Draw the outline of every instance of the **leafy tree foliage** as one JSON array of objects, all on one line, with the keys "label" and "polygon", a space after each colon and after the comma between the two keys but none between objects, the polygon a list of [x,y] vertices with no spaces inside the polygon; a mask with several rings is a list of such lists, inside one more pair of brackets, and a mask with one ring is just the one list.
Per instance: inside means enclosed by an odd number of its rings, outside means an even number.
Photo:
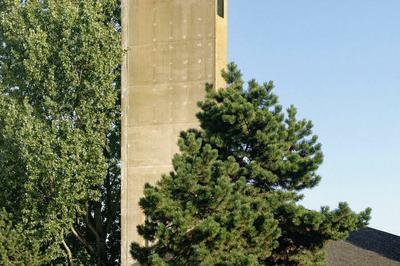
[{"label": "leafy tree foliage", "polygon": [[34,239],[30,239],[26,236],[21,228],[16,228],[12,223],[12,217],[7,213],[4,210],[0,212],[0,264],[5,266],[18,265],[40,265],[41,261],[41,258],[39,254],[39,247]]},{"label": "leafy tree foliage", "polygon": [[223,74],[227,84],[226,88],[217,91],[208,85],[206,99],[198,104],[201,110],[198,116],[201,126],[201,130],[190,130],[181,134],[179,141],[180,153],[173,158],[173,172],[163,176],[155,186],[145,185],[145,195],[139,202],[147,217],[145,224],[138,227],[138,232],[152,244],[148,247],[141,247],[136,243],[132,244],[131,252],[133,257],[145,265],[324,265],[323,246],[329,240],[345,239],[350,232],[366,225],[370,217],[370,208],[358,214],[352,211],[346,203],[340,203],[337,209],[331,211],[325,206],[319,211],[309,210],[299,204],[302,197],[301,191],[315,187],[321,179],[316,172],[324,158],[316,136],[312,134],[312,123],[307,120],[296,120],[296,109],[292,106],[284,113],[276,95],[272,94],[273,82],[259,84],[252,79],[246,89],[236,64],[230,64]]},{"label": "leafy tree foliage", "polygon": [[[119,3],[114,0],[52,0],[40,1],[0,0],[0,185],[2,189],[0,196],[0,207],[5,209],[4,219],[9,237],[1,238],[0,246],[8,246],[0,250],[0,261],[14,256],[9,252],[20,253],[31,247],[39,264],[82,264],[113,265],[119,262],[119,120],[119,66],[121,55],[118,19],[114,16],[119,11]],[[26,239],[30,239],[31,243],[10,245],[2,241],[13,241],[19,233]],[[35,265],[31,262],[25,265]]]}]

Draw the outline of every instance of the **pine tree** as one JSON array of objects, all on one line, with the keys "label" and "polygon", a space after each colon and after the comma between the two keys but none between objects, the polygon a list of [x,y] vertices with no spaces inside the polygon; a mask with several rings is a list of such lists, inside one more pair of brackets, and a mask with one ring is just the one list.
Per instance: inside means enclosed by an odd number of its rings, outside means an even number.
[{"label": "pine tree", "polygon": [[272,94],[273,82],[259,84],[254,80],[250,81],[246,89],[236,64],[231,63],[223,74],[227,87],[216,91],[208,84],[206,99],[198,104],[201,110],[198,114],[201,130],[190,130],[181,134],[179,141],[180,153],[173,158],[173,171],[165,176],[154,186],[146,185],[140,204],[147,218],[145,224],[138,227],[138,233],[152,244],[148,247],[142,247],[133,242],[131,250],[132,256],[144,265],[324,265],[324,244],[329,240],[345,239],[350,232],[365,226],[370,218],[370,208],[358,214],[352,211],[346,203],[340,203],[337,209],[332,211],[325,207],[318,211],[309,210],[298,203],[303,197],[300,191],[315,187],[321,179],[317,171],[323,160],[323,155],[316,136],[312,134],[312,123],[307,120],[296,120],[296,109],[292,106],[284,113],[276,95]]}]

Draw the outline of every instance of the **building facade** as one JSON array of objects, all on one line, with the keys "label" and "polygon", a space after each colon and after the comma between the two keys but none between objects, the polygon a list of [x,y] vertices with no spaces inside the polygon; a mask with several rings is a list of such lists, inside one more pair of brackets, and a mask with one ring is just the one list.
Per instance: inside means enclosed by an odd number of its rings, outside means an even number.
[{"label": "building facade", "polygon": [[227,62],[227,0],[122,0],[122,45],[126,50],[122,67],[122,145],[121,220],[121,265],[132,265],[134,262],[130,255],[130,243],[135,242],[146,244],[136,231],[136,226],[143,223],[145,218],[138,204],[139,199],[143,196],[143,190],[145,183],[153,184],[160,179],[161,175],[170,171],[172,155],[178,152],[177,143],[179,133],[186,129],[198,127],[198,122],[195,115],[198,111],[197,102],[205,96],[205,83],[213,83],[217,89],[224,85],[220,74]]}]

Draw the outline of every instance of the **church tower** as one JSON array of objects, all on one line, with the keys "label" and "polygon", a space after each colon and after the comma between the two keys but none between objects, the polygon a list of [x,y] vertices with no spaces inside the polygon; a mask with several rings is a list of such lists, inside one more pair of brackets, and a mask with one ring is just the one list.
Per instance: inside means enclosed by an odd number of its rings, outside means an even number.
[{"label": "church tower", "polygon": [[133,261],[130,255],[130,244],[134,241],[146,245],[136,230],[136,226],[143,223],[145,218],[137,202],[143,196],[144,183],[154,184],[163,174],[170,172],[172,156],[178,151],[177,144],[179,133],[186,129],[198,127],[198,122],[195,115],[198,111],[197,102],[205,96],[205,83],[213,83],[217,89],[224,84],[220,74],[227,62],[227,0],[122,0],[122,45],[126,51],[122,67],[122,147],[121,152],[122,162],[121,199],[121,264],[125,266],[132,265]]}]

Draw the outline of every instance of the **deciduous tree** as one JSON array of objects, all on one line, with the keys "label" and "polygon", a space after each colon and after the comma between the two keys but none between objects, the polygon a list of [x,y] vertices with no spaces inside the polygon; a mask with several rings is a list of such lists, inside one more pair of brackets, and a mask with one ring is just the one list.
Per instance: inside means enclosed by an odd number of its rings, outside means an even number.
[{"label": "deciduous tree", "polygon": [[10,215],[10,228],[22,231],[27,238],[35,240],[42,264],[84,264],[111,265],[118,264],[119,256],[119,85],[118,77],[121,54],[118,16],[119,2],[114,0],[26,0],[0,0],[0,185],[2,189],[0,196],[0,206]]}]

